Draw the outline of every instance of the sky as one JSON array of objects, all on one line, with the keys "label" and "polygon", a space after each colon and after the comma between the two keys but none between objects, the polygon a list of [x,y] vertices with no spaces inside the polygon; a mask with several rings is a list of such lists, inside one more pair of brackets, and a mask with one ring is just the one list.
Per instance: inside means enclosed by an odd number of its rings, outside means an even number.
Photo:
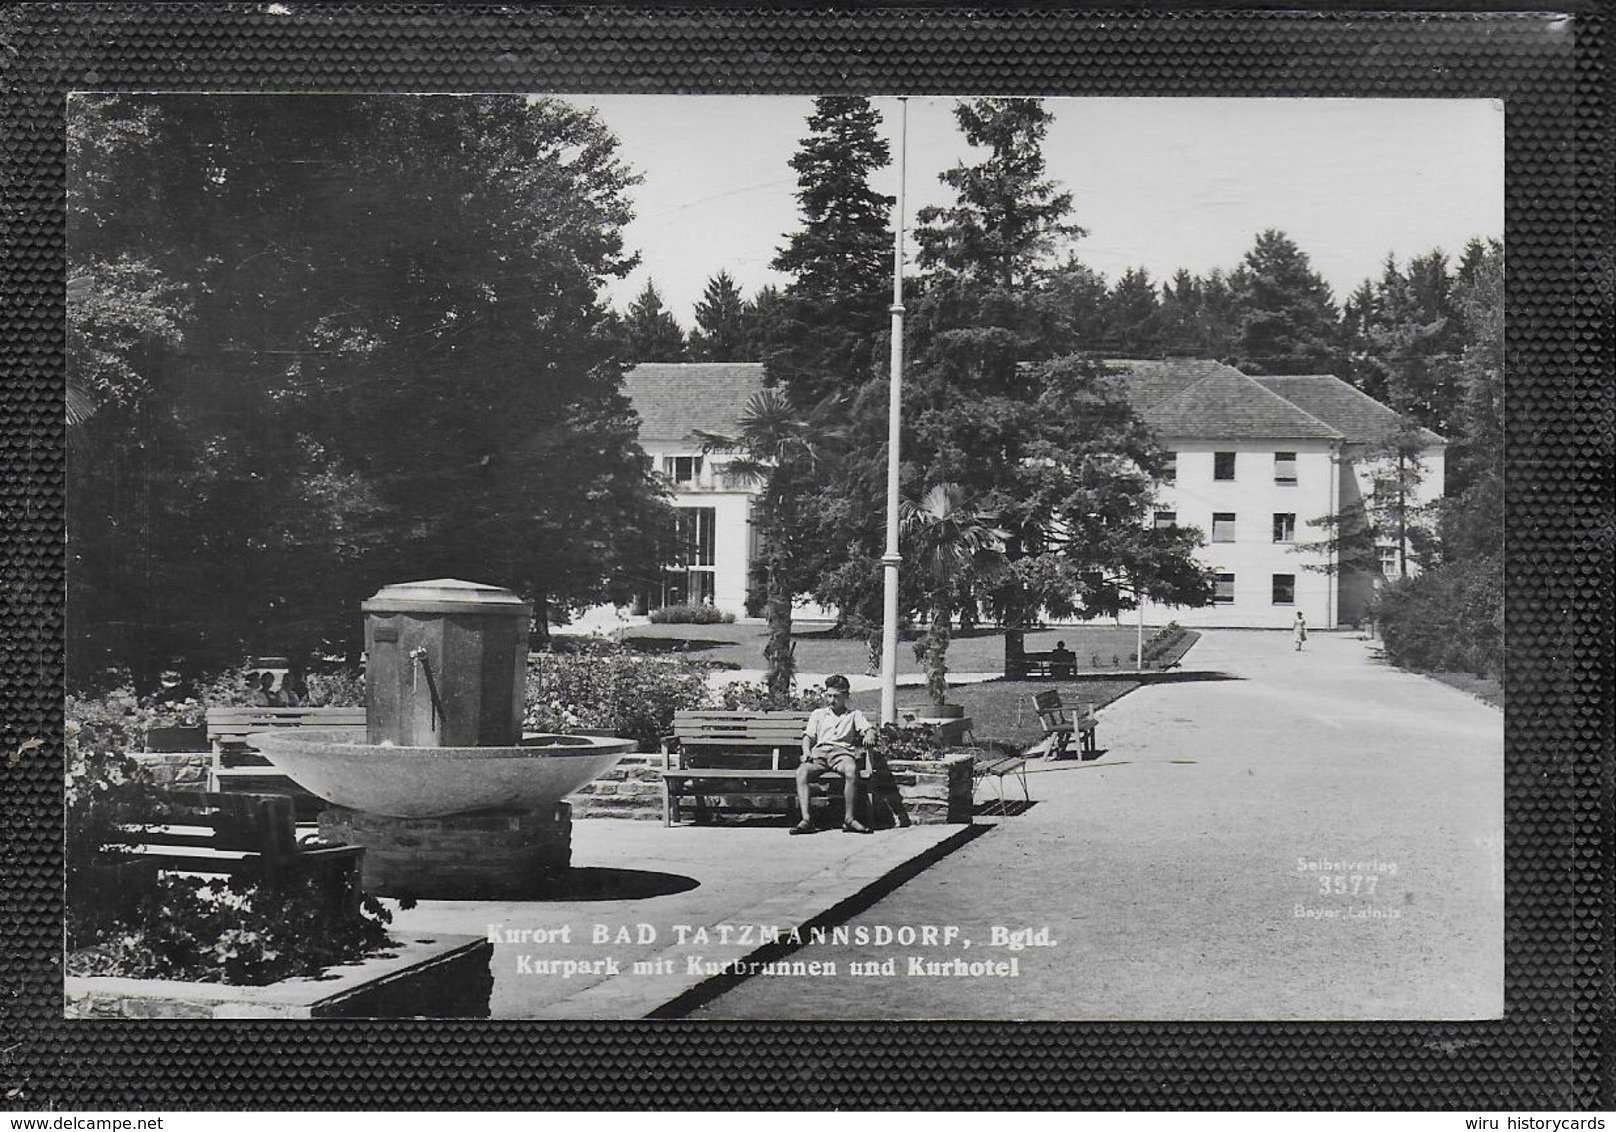
[{"label": "sky", "polygon": [[[1493,100],[1099,98],[1044,100],[1054,116],[1043,146],[1049,175],[1074,195],[1071,220],[1088,231],[1072,248],[1083,262],[1113,281],[1130,267],[1143,267],[1160,282],[1182,267],[1198,275],[1236,267],[1260,230],[1282,229],[1307,253],[1340,302],[1365,278],[1377,277],[1388,253],[1400,262],[1438,247],[1456,258],[1470,238],[1502,237],[1504,206],[1503,103]],[[728,270],[745,294],[786,279],[767,266],[789,234],[800,226],[790,159],[805,131],[813,100],[804,96],[569,96],[568,101],[595,108],[621,141],[620,156],[644,178],[632,192],[637,215],[626,236],[643,261],[633,274],[608,288],[611,304],[624,310],[650,278],[687,331],[708,278]],[[966,145],[952,117],[953,98],[908,99],[905,226],[911,233],[918,208],[952,201],[937,174],[960,162],[975,163],[985,154]],[[896,195],[899,107],[897,98],[876,98],[895,161],[871,179],[878,191]],[[905,260],[913,268],[912,239]]]}]

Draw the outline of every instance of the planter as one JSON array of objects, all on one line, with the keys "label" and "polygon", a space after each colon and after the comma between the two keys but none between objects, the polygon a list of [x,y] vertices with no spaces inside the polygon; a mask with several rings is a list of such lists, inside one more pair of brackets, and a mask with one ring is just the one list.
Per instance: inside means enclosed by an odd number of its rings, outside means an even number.
[{"label": "planter", "polygon": [[493,945],[484,936],[444,935],[406,939],[377,956],[329,969],[319,976],[288,979],[261,987],[113,977],[67,977],[64,988],[64,1016],[70,1019],[271,1019],[432,1017],[437,1018],[486,1018],[489,1014]]},{"label": "planter", "polygon": [[942,760],[887,760],[884,770],[878,768],[872,786],[872,805],[874,824],[878,827],[942,824],[971,824],[974,802],[973,756],[968,751],[946,755]]},{"label": "planter", "polygon": [[903,726],[930,726],[935,728],[938,741],[945,746],[960,744],[971,727],[972,720],[964,714],[964,706],[953,704],[936,705],[929,704],[922,706],[898,708],[898,718]]}]

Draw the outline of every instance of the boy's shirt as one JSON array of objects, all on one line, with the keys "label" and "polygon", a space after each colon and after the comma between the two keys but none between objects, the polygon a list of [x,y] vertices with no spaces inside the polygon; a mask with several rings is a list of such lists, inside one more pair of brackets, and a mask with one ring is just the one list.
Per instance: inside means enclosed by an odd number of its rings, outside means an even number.
[{"label": "boy's shirt", "polygon": [[828,705],[813,710],[806,723],[804,733],[812,746],[828,743],[855,748],[864,734],[875,730],[862,712],[853,708],[838,716]]}]

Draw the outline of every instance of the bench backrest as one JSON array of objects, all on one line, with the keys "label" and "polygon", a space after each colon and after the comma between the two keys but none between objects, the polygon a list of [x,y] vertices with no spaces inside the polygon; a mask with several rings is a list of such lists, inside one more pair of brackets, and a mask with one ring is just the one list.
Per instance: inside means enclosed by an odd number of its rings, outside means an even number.
[{"label": "bench backrest", "polygon": [[213,745],[241,743],[248,734],[284,727],[308,727],[359,730],[365,729],[367,713],[365,707],[287,707],[211,707],[206,712],[208,742]]},{"label": "bench backrest", "polygon": [[1058,689],[1051,689],[1034,694],[1033,701],[1042,725],[1046,731],[1055,728],[1093,719],[1095,712],[1094,703],[1086,701],[1068,705],[1064,702]]},{"label": "bench backrest", "polygon": [[794,763],[794,756],[800,753],[800,742],[809,713],[800,711],[755,711],[690,710],[676,712],[673,721],[673,736],[683,752],[698,752],[705,761],[711,761],[714,757],[767,758],[770,766],[778,768],[784,762]]},{"label": "bench backrest", "polygon": [[808,718],[808,712],[792,711],[746,712],[692,710],[675,712],[673,721],[674,735],[684,743],[737,742],[760,746],[781,742],[799,743]]},{"label": "bench backrest", "polygon": [[[160,815],[165,822],[181,826],[207,827],[212,830],[206,846],[214,849],[252,852],[278,858],[298,851],[292,798],[281,794],[226,793],[195,791],[174,791],[161,794]],[[159,830],[142,834],[142,840],[161,844],[165,837]]]}]

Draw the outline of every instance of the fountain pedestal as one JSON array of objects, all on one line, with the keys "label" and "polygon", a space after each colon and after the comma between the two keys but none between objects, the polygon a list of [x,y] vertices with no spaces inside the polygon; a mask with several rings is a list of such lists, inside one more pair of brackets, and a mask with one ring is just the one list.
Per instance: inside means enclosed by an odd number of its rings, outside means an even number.
[{"label": "fountain pedestal", "polygon": [[570,866],[571,808],[563,802],[519,812],[416,818],[389,817],[337,807],[320,814],[320,834],[335,841],[365,846],[361,887],[376,895],[425,899],[523,899],[539,896]]}]

